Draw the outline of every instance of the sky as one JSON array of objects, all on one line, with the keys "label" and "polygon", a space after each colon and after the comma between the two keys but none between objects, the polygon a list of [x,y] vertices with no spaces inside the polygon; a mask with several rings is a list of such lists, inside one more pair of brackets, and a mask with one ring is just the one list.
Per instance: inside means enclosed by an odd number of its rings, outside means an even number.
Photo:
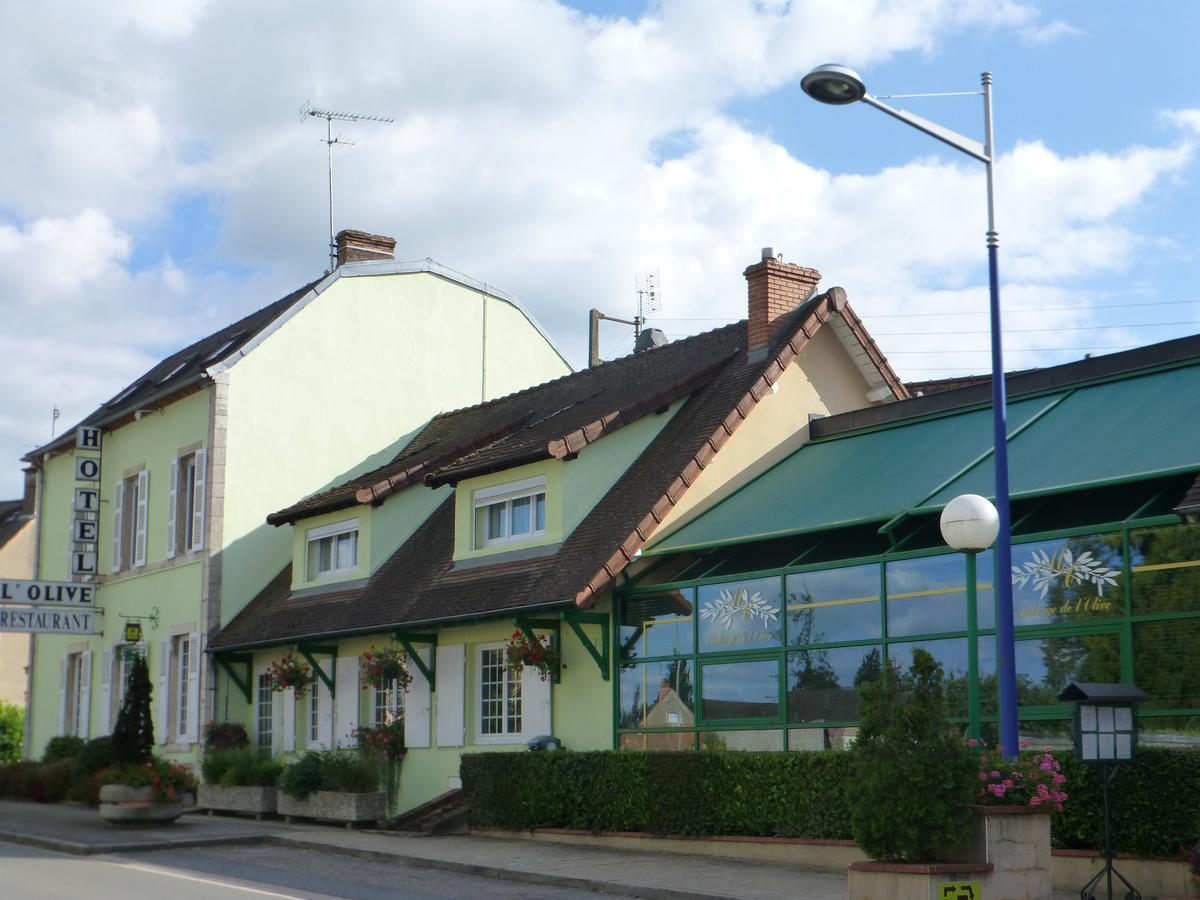
[{"label": "sky", "polygon": [[[744,271],[767,245],[791,262],[820,269],[823,288],[839,284],[902,379],[921,380],[989,370],[984,166],[865,105],[823,107],[801,93],[800,78],[814,65],[835,61],[857,68],[873,95],[978,91],[981,71],[994,73],[997,214],[1007,368],[1048,365],[1199,332],[1200,82],[1194,42],[1200,31],[1200,4],[1112,2],[997,0],[586,0],[397,0],[355,3],[108,0],[104,3],[0,0],[0,60],[7,132],[0,156],[0,496],[20,495],[20,456],[49,439],[55,407],[61,433],[169,353],[320,276],[328,262],[324,124],[300,115],[303,104],[393,118],[392,124],[344,123],[335,157],[335,226],[396,236],[398,259],[432,259],[517,295],[578,368],[586,363],[586,312],[633,315],[637,274],[657,270],[663,301],[648,323],[677,338],[745,317]],[[973,95],[888,100],[976,140],[983,139],[981,98]],[[631,328],[605,324],[601,352],[609,359],[631,350]]]}]

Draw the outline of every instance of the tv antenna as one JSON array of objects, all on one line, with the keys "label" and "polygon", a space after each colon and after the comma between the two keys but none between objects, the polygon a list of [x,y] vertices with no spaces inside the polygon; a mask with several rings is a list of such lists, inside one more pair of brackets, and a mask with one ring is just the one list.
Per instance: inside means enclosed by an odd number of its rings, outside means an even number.
[{"label": "tv antenna", "polygon": [[601,364],[599,337],[599,326],[601,321],[610,321],[634,326],[634,351],[638,352],[642,327],[646,320],[648,313],[660,311],[662,307],[662,295],[659,269],[640,273],[635,276],[635,288],[637,295],[637,313],[632,321],[605,314],[594,308],[589,311],[589,367]]},{"label": "tv antenna", "polygon": [[327,137],[321,141],[327,145],[328,171],[329,248],[329,270],[331,273],[336,266],[336,247],[333,223],[333,172],[332,155],[334,144],[354,146],[353,142],[343,139],[341,135],[333,137],[331,121],[368,122],[382,124],[394,124],[394,118],[314,108],[307,100],[301,109],[301,121],[306,117],[324,118],[327,125]]}]

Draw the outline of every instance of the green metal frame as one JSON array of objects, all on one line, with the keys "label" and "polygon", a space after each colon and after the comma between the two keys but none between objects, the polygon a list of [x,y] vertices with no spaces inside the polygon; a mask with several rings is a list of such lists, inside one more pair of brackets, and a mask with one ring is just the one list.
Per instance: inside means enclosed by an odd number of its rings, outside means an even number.
[{"label": "green metal frame", "polygon": [[[253,658],[252,654],[216,654],[214,658],[219,668],[223,669],[230,680],[243,696],[248,705],[253,702],[252,686],[252,678]],[[237,666],[244,666],[244,672],[240,676],[237,670]]]},{"label": "green metal frame", "polygon": [[333,658],[337,656],[337,645],[321,645],[299,644],[297,650],[312,667],[316,675],[328,688],[331,696],[336,697],[336,666],[332,673],[326,672],[314,656],[318,654],[327,655]]},{"label": "green metal frame", "polygon": [[[434,632],[408,632],[399,630],[392,633],[392,637],[402,647],[426,680],[431,691],[436,690],[436,649],[438,645],[438,634]],[[431,647],[430,660],[428,664],[424,661],[414,647],[413,644],[425,644]]]},{"label": "green metal frame", "polygon": [[[602,613],[592,613],[572,610],[561,613],[561,619],[569,626],[585,649],[596,663],[604,680],[610,680],[611,659],[609,633],[609,615]],[[584,624],[599,625],[601,633],[599,650],[582,628]]]},{"label": "green metal frame", "polygon": [[547,631],[552,634],[552,646],[559,651],[559,660],[551,674],[551,682],[558,685],[561,681],[561,626],[562,618],[547,619],[531,618],[521,615],[513,616],[512,622],[529,641],[537,641],[536,630]]}]

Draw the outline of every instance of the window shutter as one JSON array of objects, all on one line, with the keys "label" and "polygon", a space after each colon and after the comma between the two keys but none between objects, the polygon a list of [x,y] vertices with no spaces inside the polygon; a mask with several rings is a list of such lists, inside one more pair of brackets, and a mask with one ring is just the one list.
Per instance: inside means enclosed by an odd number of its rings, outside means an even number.
[{"label": "window shutter", "polygon": [[111,713],[112,701],[112,681],[114,653],[114,649],[110,648],[102,650],[100,692],[99,699],[100,705],[99,728],[99,736],[110,735],[113,725]]},{"label": "window shutter", "polygon": [[170,559],[176,556],[177,507],[178,499],[179,459],[174,459],[170,461],[169,474],[169,490],[168,497],[166,558]]},{"label": "window shutter", "polygon": [[64,656],[60,661],[59,702],[59,713],[58,732],[59,736],[66,735],[67,717],[67,681],[69,661],[70,656]]},{"label": "window shutter", "polygon": [[205,449],[198,449],[195,454],[195,463],[193,483],[194,487],[194,507],[192,511],[192,541],[189,549],[194,551],[204,549],[205,499],[206,461],[207,454]]},{"label": "window shutter", "polygon": [[354,731],[358,727],[360,694],[359,683],[359,656],[337,657],[335,665],[335,707],[336,739],[338,747],[355,747]]},{"label": "window shutter", "polygon": [[169,702],[171,639],[160,639],[159,646],[159,654],[158,677],[155,689],[157,718],[155,725],[156,731],[157,743],[166,744],[170,742]]},{"label": "window shutter", "polygon": [[[430,747],[431,694],[429,683],[411,659],[405,666],[412,677],[404,698],[404,713],[405,745],[409,748]],[[431,652],[427,649],[417,651],[423,661],[428,663]]]},{"label": "window shutter", "polygon": [[325,750],[332,749],[333,743],[334,708],[333,697],[324,681],[318,678],[312,689],[317,692],[318,700],[317,742],[309,744],[312,748]]},{"label": "window shutter", "polygon": [[464,741],[464,690],[465,650],[464,645],[437,646],[436,735],[436,745],[441,746],[461,746]]},{"label": "window shutter", "polygon": [[187,681],[188,713],[185,732],[182,738],[184,743],[195,744],[199,739],[199,722],[201,717],[200,702],[200,664],[202,656],[200,645],[200,633],[193,632],[188,636],[189,646]]},{"label": "window shutter", "polygon": [[271,707],[272,729],[272,744],[271,749],[272,755],[277,755],[283,752],[283,732],[284,706],[283,699],[286,693],[272,691]]},{"label": "window shutter", "polygon": [[551,708],[551,683],[549,679],[543,681],[537,668],[525,665],[522,670],[522,734],[528,738],[553,734]]},{"label": "window shutter", "polygon": [[148,502],[148,470],[142,470],[137,477],[137,496],[133,556],[132,565],[140,567],[145,566],[147,554],[147,524]]},{"label": "window shutter", "polygon": [[122,559],[122,538],[124,495],[124,480],[119,480],[116,484],[114,495],[113,522],[111,547],[112,553],[111,571],[115,573],[121,571]]},{"label": "window shutter", "polygon": [[92,660],[92,654],[90,650],[85,650],[80,654],[79,703],[79,725],[78,736],[85,739],[89,737]]},{"label": "window shutter", "polygon": [[289,688],[280,693],[280,698],[282,705],[282,731],[281,744],[283,753],[289,753],[295,751],[295,744],[296,730],[295,726],[296,696],[295,688]]}]

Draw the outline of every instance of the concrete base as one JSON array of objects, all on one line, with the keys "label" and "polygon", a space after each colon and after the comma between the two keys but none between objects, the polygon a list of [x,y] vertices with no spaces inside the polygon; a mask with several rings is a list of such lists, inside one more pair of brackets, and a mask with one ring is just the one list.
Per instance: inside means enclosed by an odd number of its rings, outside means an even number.
[{"label": "concrete base", "polygon": [[101,819],[112,824],[120,825],[137,824],[160,824],[172,822],[183,814],[184,804],[182,800],[166,802],[154,798],[152,787],[134,787],[126,785],[114,784],[101,786],[99,796],[100,802],[99,811]]},{"label": "concrete base", "polygon": [[[997,898],[1001,897],[988,889],[989,880],[994,874],[992,865],[984,863],[893,864],[873,862],[861,862],[850,865],[847,875],[847,900],[944,900],[942,886],[948,884],[977,883],[981,887],[974,897]],[[1048,892],[1040,900],[1050,897]]]},{"label": "concrete base", "polygon": [[253,786],[225,787],[218,785],[202,784],[199,788],[197,805],[201,808],[216,811],[250,814],[258,817],[275,814],[277,803],[277,789],[273,787],[257,787]]},{"label": "concrete base", "polygon": [[381,821],[386,817],[387,799],[385,792],[350,793],[319,791],[299,801],[283,792],[277,793],[277,813],[289,818],[300,817],[329,821],[345,822],[349,825],[354,823]]}]

